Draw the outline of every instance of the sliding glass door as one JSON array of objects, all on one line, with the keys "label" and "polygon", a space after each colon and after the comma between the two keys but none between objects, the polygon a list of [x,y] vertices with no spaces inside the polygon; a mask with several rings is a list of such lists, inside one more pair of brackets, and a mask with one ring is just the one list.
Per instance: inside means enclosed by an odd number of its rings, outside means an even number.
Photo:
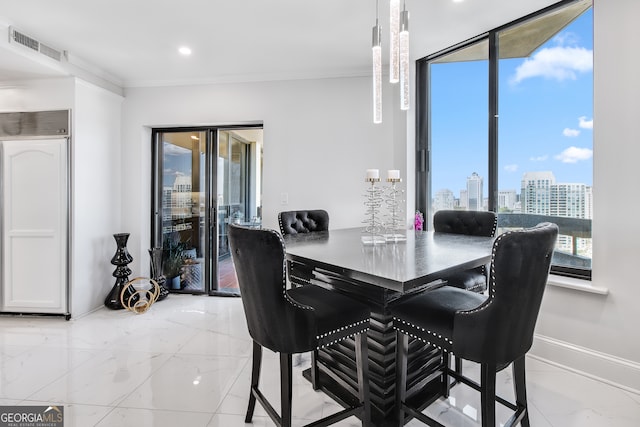
[{"label": "sliding glass door", "polygon": [[262,157],[262,128],[241,129],[237,128],[225,129],[208,127],[189,129],[157,129],[153,131],[154,189],[152,220],[152,246],[163,248],[163,272],[167,280],[165,287],[174,293],[237,293],[237,282],[228,247],[227,230],[229,223],[239,223],[258,227],[261,223],[260,181]]},{"label": "sliding glass door", "polygon": [[217,191],[217,220],[218,242],[217,248],[218,274],[218,292],[223,293],[237,290],[237,282],[228,245],[227,234],[229,224],[234,223],[246,226],[259,227],[261,223],[261,204],[260,200],[261,190],[261,144],[256,142],[262,139],[262,130],[219,130],[218,137],[216,185]]}]

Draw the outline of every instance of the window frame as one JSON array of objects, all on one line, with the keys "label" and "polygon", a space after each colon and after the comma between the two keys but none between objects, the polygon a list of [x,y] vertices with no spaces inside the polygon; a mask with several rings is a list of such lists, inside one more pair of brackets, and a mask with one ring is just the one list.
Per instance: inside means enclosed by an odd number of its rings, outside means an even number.
[{"label": "window frame", "polygon": [[[498,39],[501,32],[542,16],[579,2],[580,0],[563,0],[545,8],[432,54],[416,60],[416,109],[415,124],[416,128],[415,147],[415,168],[416,190],[415,197],[416,209],[424,213],[428,218],[430,202],[433,198],[433,190],[431,186],[431,142],[430,89],[431,81],[430,68],[431,62],[457,51],[462,50],[474,44],[487,41],[489,50],[488,55],[489,68],[488,87],[488,119],[489,123],[487,139],[488,159],[488,209],[498,213],[499,190],[498,183],[498,135],[499,125],[498,120],[499,78],[498,73],[500,57]],[[587,280],[591,281],[592,273],[592,268],[588,269],[558,265],[552,265],[550,272],[557,275]]]}]

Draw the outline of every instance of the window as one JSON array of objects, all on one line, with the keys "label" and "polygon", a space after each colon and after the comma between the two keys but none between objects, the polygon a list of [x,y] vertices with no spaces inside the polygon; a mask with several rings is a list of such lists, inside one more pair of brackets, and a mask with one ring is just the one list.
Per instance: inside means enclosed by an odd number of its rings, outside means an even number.
[{"label": "window", "polygon": [[591,250],[593,122],[593,20],[590,0],[564,1],[417,62],[417,209],[427,213],[428,219],[439,209],[492,210],[498,212],[500,232],[515,228],[528,227],[544,221],[557,223],[560,230],[552,267],[554,273],[583,278],[591,277]]},{"label": "window", "polygon": [[[432,224],[432,215],[436,210],[450,209],[487,210],[485,203],[488,163],[486,147],[488,94],[487,82],[488,78],[488,50],[486,44],[471,43],[470,45],[432,61],[430,73],[431,81],[431,104],[439,106],[431,112],[431,175],[433,195],[426,223]],[[479,59],[473,61],[458,61],[463,56],[473,55]]]}]

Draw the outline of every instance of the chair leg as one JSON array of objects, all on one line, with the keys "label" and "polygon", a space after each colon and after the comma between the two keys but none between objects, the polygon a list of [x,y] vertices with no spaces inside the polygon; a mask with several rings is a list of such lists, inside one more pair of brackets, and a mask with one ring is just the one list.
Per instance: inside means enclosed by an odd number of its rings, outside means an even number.
[{"label": "chair leg", "polygon": [[362,406],[362,412],[361,419],[362,427],[369,427],[371,424],[370,405],[369,382],[369,364],[368,355],[367,332],[365,331],[355,336],[356,361],[358,382],[359,398],[360,403]]},{"label": "chair leg", "polygon": [[[442,351],[442,367],[443,365],[442,374],[442,393],[443,397],[448,398],[450,393],[450,390],[452,385],[447,372],[447,369],[449,369],[451,356],[449,352],[445,351]],[[454,356],[454,359],[457,363],[458,358]]]},{"label": "chair leg", "polygon": [[404,411],[402,407],[406,397],[407,368],[408,342],[408,337],[399,331],[396,331],[396,404],[395,404],[397,412],[396,416],[397,426],[404,426]]},{"label": "chair leg", "polygon": [[251,379],[249,402],[247,411],[245,419],[245,423],[250,423],[254,412],[256,402],[256,398],[254,392],[258,387],[261,366],[262,352],[262,346],[253,340],[252,374]]},{"label": "chair leg", "polygon": [[311,381],[313,390],[319,390],[320,386],[319,381],[319,371],[318,362],[319,358],[318,353],[318,349],[311,351]]},{"label": "chair leg", "polygon": [[481,364],[481,407],[482,427],[495,427],[495,417],[496,395],[496,365]]},{"label": "chair leg", "polygon": [[516,403],[519,408],[524,408],[524,414],[520,423],[522,427],[530,427],[530,424],[528,414],[528,410],[526,390],[525,358],[523,355],[522,357],[514,361],[512,365],[514,388],[516,399]]},{"label": "chair leg", "polygon": [[292,417],[292,354],[280,353],[280,370],[281,392],[281,418],[282,422],[281,427],[291,427]]},{"label": "chair leg", "polygon": [[458,357],[455,357],[455,371],[458,375],[462,375],[462,359]]}]

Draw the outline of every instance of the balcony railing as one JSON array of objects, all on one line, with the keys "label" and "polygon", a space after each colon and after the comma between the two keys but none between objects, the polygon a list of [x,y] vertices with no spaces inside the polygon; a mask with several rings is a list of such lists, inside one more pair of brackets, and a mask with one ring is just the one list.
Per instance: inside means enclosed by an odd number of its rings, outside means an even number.
[{"label": "balcony railing", "polygon": [[556,224],[559,228],[559,239],[563,236],[568,236],[571,240],[571,252],[567,252],[557,249],[554,253],[553,261],[554,267],[561,269],[564,267],[579,269],[591,269],[591,257],[578,254],[578,239],[591,239],[592,235],[592,219],[587,219],[530,214],[510,213],[498,213],[498,227],[504,230],[510,229],[527,228],[532,227],[542,222],[551,222]]}]

